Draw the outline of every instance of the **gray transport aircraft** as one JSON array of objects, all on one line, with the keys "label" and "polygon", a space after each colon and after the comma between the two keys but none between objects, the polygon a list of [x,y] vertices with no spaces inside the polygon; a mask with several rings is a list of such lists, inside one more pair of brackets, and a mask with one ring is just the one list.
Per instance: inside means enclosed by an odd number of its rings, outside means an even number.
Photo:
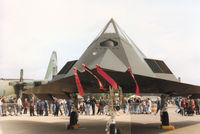
[{"label": "gray transport aircraft", "polygon": [[[89,46],[79,59],[67,62],[66,64],[58,73],[49,83],[27,90],[26,93],[34,93],[38,97],[42,99],[65,98],[75,98],[74,101],[76,101],[76,96],[71,94],[80,92],[78,87],[82,86],[84,93],[110,93],[110,100],[114,100],[113,93],[118,91],[122,96],[122,93],[136,93],[137,87],[138,85],[140,93],[150,94],[161,95],[162,106],[161,107],[161,120],[163,126],[170,126],[169,123],[167,108],[167,103],[166,103],[168,96],[187,96],[189,95],[194,96],[200,94],[200,86],[193,85],[180,82],[171,71],[165,63],[165,62],[161,60],[153,59],[146,57],[136,45],[118,26],[112,18],[99,35]],[[108,122],[106,129],[106,134],[114,134],[117,132],[115,128],[115,116],[113,109],[113,101],[111,101],[109,105],[110,110],[113,111],[111,118]],[[112,82],[106,79],[103,75],[99,73],[98,69],[99,67],[111,78]],[[109,84],[116,81],[117,85],[117,90],[114,89],[113,85]],[[76,76],[78,75],[80,82],[76,82]],[[77,69],[77,74],[73,73],[75,68]],[[96,68],[97,63],[100,66]],[[71,118],[70,121],[71,124]]]},{"label": "gray transport aircraft", "polygon": [[0,96],[7,96],[9,98],[11,97],[16,98],[20,96],[22,96],[22,91],[32,88],[39,85],[44,84],[53,79],[52,78],[52,77],[57,74],[57,55],[55,51],[53,51],[50,59],[48,67],[44,80],[39,80],[27,79],[23,79],[23,69],[20,70],[20,79],[9,79],[1,78],[0,81]]}]

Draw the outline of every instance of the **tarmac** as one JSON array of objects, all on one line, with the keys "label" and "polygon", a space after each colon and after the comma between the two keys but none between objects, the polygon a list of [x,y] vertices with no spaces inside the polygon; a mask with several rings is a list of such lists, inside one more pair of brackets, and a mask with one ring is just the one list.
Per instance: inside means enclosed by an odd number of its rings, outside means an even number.
[{"label": "tarmac", "polygon": [[[43,116],[37,116],[31,117],[28,115],[24,115],[20,116],[14,116],[0,117],[0,134],[45,134],[43,133],[52,134],[105,134],[105,130],[106,122],[110,117],[105,115],[98,115],[92,116],[80,115],[79,120],[80,128],[73,130],[67,130],[67,126],[69,122],[69,117],[65,116],[54,117],[53,115],[47,117]],[[116,125],[120,130],[122,134],[200,134],[200,115],[188,116],[182,116],[179,114],[175,113],[175,108],[176,107],[172,106],[168,108],[170,119],[170,124],[174,126],[176,130],[164,130],[160,129],[160,117],[158,113],[157,115],[151,114],[144,114],[130,115],[129,113],[125,114],[119,112],[116,117],[117,125]]]}]

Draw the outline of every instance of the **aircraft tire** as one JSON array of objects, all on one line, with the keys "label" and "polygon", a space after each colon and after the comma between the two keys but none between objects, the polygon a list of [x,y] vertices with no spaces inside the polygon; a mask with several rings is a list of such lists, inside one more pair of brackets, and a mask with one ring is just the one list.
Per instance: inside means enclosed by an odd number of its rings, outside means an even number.
[{"label": "aircraft tire", "polygon": [[121,134],[121,132],[118,128],[117,130],[117,134]]},{"label": "aircraft tire", "polygon": [[163,114],[161,118],[162,120],[162,125],[168,126],[169,124],[169,119],[168,112],[163,112]]},{"label": "aircraft tire", "polygon": [[70,118],[70,126],[76,125],[78,121],[78,117],[77,112],[73,111],[72,113],[71,111]]},{"label": "aircraft tire", "polygon": [[115,108],[117,112],[118,111],[120,110],[120,106],[116,106]]},{"label": "aircraft tire", "polygon": [[110,134],[115,134],[115,124],[110,124]]}]

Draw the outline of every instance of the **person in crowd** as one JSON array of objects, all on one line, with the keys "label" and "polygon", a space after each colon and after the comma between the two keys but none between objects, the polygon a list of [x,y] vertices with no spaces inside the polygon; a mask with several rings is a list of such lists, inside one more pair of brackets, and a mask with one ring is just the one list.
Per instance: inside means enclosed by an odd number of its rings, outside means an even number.
[{"label": "person in crowd", "polygon": [[147,115],[147,101],[145,100],[143,100],[140,105],[141,105],[141,110],[140,108],[141,113],[145,114],[146,113]]},{"label": "person in crowd", "polygon": [[8,102],[9,102],[8,109],[7,107],[9,115],[14,116],[12,115],[17,115],[16,112],[16,104],[14,103],[16,103],[13,97],[11,96]]},{"label": "person in crowd", "polygon": [[55,116],[56,112],[56,99],[54,99],[52,104],[51,107],[52,111],[51,109],[53,115]]},{"label": "person in crowd", "polygon": [[23,107],[21,98],[23,97],[19,96],[19,98],[17,100],[17,115],[21,114],[22,116],[22,109]]},{"label": "person in crowd", "polygon": [[122,107],[123,113],[126,113],[128,103],[127,98],[124,97]]},{"label": "person in crowd", "polygon": [[86,115],[90,115],[90,107],[91,101],[90,103],[90,98],[89,95],[85,101],[86,107]]},{"label": "person in crowd", "polygon": [[52,101],[53,102],[49,104],[49,114],[53,114],[54,112],[53,107],[54,109],[54,102]]},{"label": "person in crowd", "polygon": [[180,109],[181,109],[181,112],[180,112],[183,117],[186,113],[186,102],[185,98],[182,98]]},{"label": "person in crowd", "polygon": [[157,106],[157,109],[155,115],[158,113],[161,108],[161,99],[162,98],[158,97],[156,102]]},{"label": "person in crowd", "polygon": [[67,116],[68,115],[67,102],[66,100],[63,100],[63,108],[65,116]]},{"label": "person in crowd", "polygon": [[24,107],[23,105],[24,111],[23,115],[24,114],[27,114],[28,104],[28,99],[26,97],[24,101]]},{"label": "person in crowd", "polygon": [[6,96],[3,96],[2,101],[3,105],[2,103],[2,116],[7,116],[7,106],[8,100]]},{"label": "person in crowd", "polygon": [[62,112],[63,106],[63,100],[61,99],[59,99],[59,103],[60,107],[59,108],[59,112],[61,113],[61,117],[63,114],[63,110]]},{"label": "person in crowd", "polygon": [[200,113],[200,99],[198,98],[196,98],[195,101],[195,105],[196,115],[199,115]]},{"label": "person in crowd", "polygon": [[191,100],[188,98],[186,104],[187,108],[186,106],[187,112],[188,117],[189,116],[192,115]]},{"label": "person in crowd", "polygon": [[[105,115],[110,115],[111,113],[110,112],[111,112],[109,108],[109,105],[111,102],[110,98],[107,95],[104,100],[105,100],[105,104],[108,104],[108,105],[106,105],[104,106],[104,113]],[[100,112],[101,112],[101,109]],[[114,105],[116,105],[114,104]],[[115,108],[117,108],[115,107]],[[114,102],[115,103],[115,102]],[[100,106],[101,107],[101,106]]]},{"label": "person in crowd", "polygon": [[180,109],[179,100],[177,97],[175,100],[176,109],[175,112],[179,113]]},{"label": "person in crowd", "polygon": [[42,100],[38,99],[36,105],[37,116],[41,115],[40,114],[41,105],[41,101]]},{"label": "person in crowd", "polygon": [[136,98],[133,98],[133,113],[136,114],[137,114],[138,110],[139,102],[138,98],[134,97]]},{"label": "person in crowd", "polygon": [[147,104],[146,102],[147,106],[147,114],[151,114],[152,110],[152,102],[150,98],[147,98]]},{"label": "person in crowd", "polygon": [[17,115],[17,99],[15,98],[13,98],[14,105],[13,106],[14,115]]},{"label": "person in crowd", "polygon": [[185,110],[186,114],[186,115],[190,115],[191,112],[190,107],[190,99],[188,97],[186,100],[186,112]]},{"label": "person in crowd", "polygon": [[72,100],[70,99],[68,99],[67,102],[68,115],[69,117],[71,114],[72,104]]},{"label": "person in crowd", "polygon": [[96,99],[93,95],[90,101],[92,108],[92,115],[95,115],[95,109],[96,103]]},{"label": "person in crowd", "polygon": [[80,107],[79,106],[80,111],[80,115],[81,114],[85,113],[86,115],[86,109],[84,100],[83,97],[80,101],[79,105]]},{"label": "person in crowd", "polygon": [[101,110],[100,108],[100,114],[104,115],[104,108],[106,104],[106,103],[102,96],[101,95],[99,102]]},{"label": "person in crowd", "polygon": [[35,116],[34,111],[34,97],[32,97],[30,101],[30,106],[29,104],[30,109],[29,107],[30,111],[30,116]]},{"label": "person in crowd", "polygon": [[101,107],[100,103],[97,103],[97,109],[98,107],[97,114],[97,115],[100,114]]},{"label": "person in crowd", "polygon": [[129,108],[130,113],[133,114],[135,113],[134,104],[134,98],[132,97],[131,96],[128,100]]},{"label": "person in crowd", "polygon": [[192,114],[193,115],[195,111],[195,104],[194,99],[191,99],[190,106],[191,104]]},{"label": "person in crowd", "polygon": [[138,97],[136,97],[135,100],[135,102],[136,114],[139,114],[140,112],[140,105],[139,105],[141,101],[142,100]]},{"label": "person in crowd", "polygon": [[2,108],[3,102],[2,101],[2,97],[0,97],[0,115],[1,117],[3,113],[2,112]]},{"label": "person in crowd", "polygon": [[44,101],[40,101],[40,114],[39,112],[40,116],[43,116],[45,107],[45,102]]},{"label": "person in crowd", "polygon": [[44,104],[45,116],[48,116],[48,111],[49,107],[47,99],[46,101],[45,99]]},{"label": "person in crowd", "polygon": [[58,116],[59,114],[60,105],[59,100],[56,100],[55,105],[55,116]]},{"label": "person in crowd", "polygon": [[192,116],[194,113],[193,108],[193,104],[192,99],[188,98],[187,101],[186,105],[187,103],[187,114],[188,116]]}]

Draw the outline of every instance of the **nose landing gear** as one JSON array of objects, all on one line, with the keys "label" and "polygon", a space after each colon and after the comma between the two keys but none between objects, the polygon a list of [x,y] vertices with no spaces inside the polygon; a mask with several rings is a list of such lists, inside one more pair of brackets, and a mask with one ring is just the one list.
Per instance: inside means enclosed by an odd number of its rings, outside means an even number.
[{"label": "nose landing gear", "polygon": [[121,134],[120,130],[118,129],[116,129],[116,122],[115,118],[116,114],[116,111],[114,107],[115,107],[114,103],[116,99],[115,98],[115,92],[117,91],[119,93],[120,99],[120,103],[122,103],[122,100],[123,96],[121,87],[117,87],[119,88],[116,90],[111,86],[109,88],[110,95],[109,93],[109,100],[110,100],[108,105],[111,117],[107,122],[105,132],[106,130],[106,134]]}]

